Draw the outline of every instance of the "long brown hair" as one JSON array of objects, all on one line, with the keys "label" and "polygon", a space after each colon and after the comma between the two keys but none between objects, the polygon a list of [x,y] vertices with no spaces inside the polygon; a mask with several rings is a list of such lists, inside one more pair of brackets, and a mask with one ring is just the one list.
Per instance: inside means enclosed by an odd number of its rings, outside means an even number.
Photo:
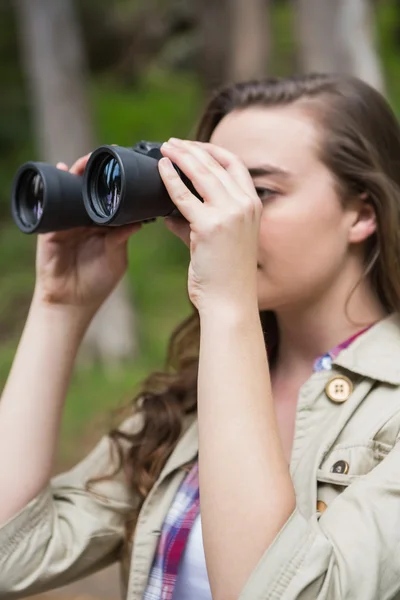
[{"label": "long brown hair", "polygon": [[[351,195],[363,193],[374,207],[377,221],[377,232],[370,241],[366,254],[366,267],[382,304],[390,312],[399,310],[400,300],[400,131],[396,118],[384,98],[370,86],[355,78],[323,74],[315,74],[288,78],[253,81],[229,85],[218,90],[209,101],[198,127],[197,140],[208,141],[219,122],[230,112],[256,106],[269,107],[297,104],[312,116],[321,129],[320,159],[334,175],[341,198],[345,201]],[[140,500],[135,516],[181,436],[185,417],[197,410],[197,380],[199,341],[199,318],[196,311],[174,332],[170,341],[166,371],[162,373],[153,373],[144,383],[135,401],[135,411],[142,416],[143,426],[140,432],[130,435],[114,429],[110,435],[117,445],[123,440],[129,442],[129,451],[124,459],[130,486]],[[262,314],[261,319],[265,327],[270,314]]]}]

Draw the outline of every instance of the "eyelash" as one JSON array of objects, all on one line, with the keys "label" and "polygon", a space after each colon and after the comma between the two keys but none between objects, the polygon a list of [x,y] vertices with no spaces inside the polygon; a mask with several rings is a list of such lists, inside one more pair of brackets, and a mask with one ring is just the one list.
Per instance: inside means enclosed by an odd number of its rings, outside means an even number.
[{"label": "eyelash", "polygon": [[276,196],[278,193],[277,191],[269,188],[261,187],[256,187],[256,191],[259,197],[262,202],[269,200],[272,197]]}]

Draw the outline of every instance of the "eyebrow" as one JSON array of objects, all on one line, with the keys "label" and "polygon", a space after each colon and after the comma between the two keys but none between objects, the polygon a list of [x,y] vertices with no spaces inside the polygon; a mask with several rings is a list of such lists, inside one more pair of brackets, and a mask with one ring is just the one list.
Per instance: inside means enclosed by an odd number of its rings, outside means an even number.
[{"label": "eyebrow", "polygon": [[248,169],[250,174],[253,178],[263,176],[278,176],[282,178],[286,179],[290,178],[290,173],[284,169],[271,165],[261,165],[256,167],[252,167]]}]

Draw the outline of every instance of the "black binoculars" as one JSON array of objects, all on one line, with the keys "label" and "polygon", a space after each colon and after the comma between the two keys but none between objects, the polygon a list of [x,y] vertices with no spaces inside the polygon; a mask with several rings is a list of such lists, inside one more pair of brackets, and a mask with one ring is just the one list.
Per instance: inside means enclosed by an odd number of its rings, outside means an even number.
[{"label": "black binoculars", "polygon": [[[69,229],[82,226],[98,225],[103,226],[119,226],[137,222],[147,222],[163,216],[181,216],[171,200],[158,171],[158,161],[163,157],[160,151],[161,143],[142,141],[131,148],[104,145],[98,148],[91,154],[83,176],[77,176],[46,163],[30,162],[23,164],[18,170],[14,179],[11,201],[13,219],[20,230],[24,233],[43,233]],[[179,175],[192,192],[201,199],[186,176],[174,165]]]}]

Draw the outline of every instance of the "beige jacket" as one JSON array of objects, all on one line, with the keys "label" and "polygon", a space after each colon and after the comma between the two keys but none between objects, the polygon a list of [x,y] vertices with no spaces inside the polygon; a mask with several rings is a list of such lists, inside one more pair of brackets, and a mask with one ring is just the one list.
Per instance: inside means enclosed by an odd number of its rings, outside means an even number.
[{"label": "beige jacket", "polygon": [[[371,329],[340,354],[332,371],[317,372],[304,384],[299,395],[295,438],[291,463],[291,471],[297,495],[297,509],[258,564],[241,593],[240,600],[263,600],[267,599],[302,600],[373,600],[400,599],[400,447],[398,443],[400,428],[400,317],[392,316]],[[125,516],[133,502],[120,476],[97,485],[98,496],[84,490],[87,478],[110,470],[109,446],[106,437],[87,458],[71,471],[54,478],[49,486],[23,510],[0,529],[0,598],[8,600],[60,586],[77,579],[120,559]],[[140,600],[143,595],[163,522],[171,502],[184,476],[181,467],[196,456],[198,445],[195,419],[188,427],[143,506],[131,551],[122,569],[123,595],[129,600]],[[134,420],[124,424],[128,430],[139,425]]]}]

